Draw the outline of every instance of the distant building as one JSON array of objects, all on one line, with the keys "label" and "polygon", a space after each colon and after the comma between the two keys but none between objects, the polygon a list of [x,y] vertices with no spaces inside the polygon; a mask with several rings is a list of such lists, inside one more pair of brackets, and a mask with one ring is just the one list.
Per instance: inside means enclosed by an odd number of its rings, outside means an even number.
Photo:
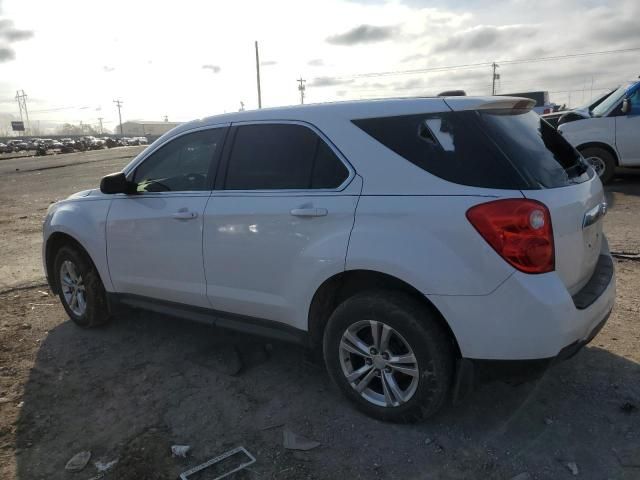
[{"label": "distant building", "polygon": [[[157,121],[127,121],[122,124],[122,132],[125,137],[146,136],[159,136],[167,132],[181,123],[179,122]],[[120,130],[119,125],[115,125],[115,133],[120,134]]]}]

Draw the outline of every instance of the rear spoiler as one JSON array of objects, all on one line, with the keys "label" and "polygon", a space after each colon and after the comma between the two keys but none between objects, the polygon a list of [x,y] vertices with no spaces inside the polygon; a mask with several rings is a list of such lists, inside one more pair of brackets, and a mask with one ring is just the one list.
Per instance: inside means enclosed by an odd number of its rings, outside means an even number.
[{"label": "rear spoiler", "polygon": [[535,106],[536,102],[531,99],[519,97],[449,97],[443,99],[453,111],[476,110],[512,109],[527,111],[531,110]]}]

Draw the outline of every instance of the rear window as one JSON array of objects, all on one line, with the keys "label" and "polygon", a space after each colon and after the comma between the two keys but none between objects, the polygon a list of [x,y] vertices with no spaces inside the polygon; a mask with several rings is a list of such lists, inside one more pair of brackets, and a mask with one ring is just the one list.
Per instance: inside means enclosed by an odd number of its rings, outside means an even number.
[{"label": "rear window", "polygon": [[353,120],[353,123],[391,150],[417,166],[445,180],[460,184],[479,187],[502,189],[534,189],[559,187],[589,179],[587,168],[577,151],[547,123],[532,111],[506,109],[502,110],[447,112]]}]

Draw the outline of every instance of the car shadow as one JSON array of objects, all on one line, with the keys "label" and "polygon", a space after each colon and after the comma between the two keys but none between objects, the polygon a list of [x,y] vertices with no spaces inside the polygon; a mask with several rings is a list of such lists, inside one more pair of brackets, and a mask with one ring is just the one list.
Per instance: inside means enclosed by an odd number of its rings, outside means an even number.
[{"label": "car shadow", "polygon": [[[233,478],[509,478],[525,470],[541,478],[571,478],[565,463],[574,461],[580,466],[581,478],[626,478],[627,472],[620,464],[620,451],[638,444],[639,414],[633,408],[640,397],[640,365],[595,346],[583,349],[576,357],[550,370],[537,382],[515,386],[495,382],[481,387],[460,405],[447,407],[441,415],[423,423],[404,425],[384,423],[367,417],[354,410],[333,387],[322,367],[307,361],[306,352],[300,348],[227,332],[212,327],[145,313],[127,313],[105,328],[84,331],[68,321],[51,330],[39,350],[24,391],[24,404],[17,422],[17,479],[72,477],[64,468],[67,460],[82,450],[92,451],[92,461],[119,461],[104,479],[173,479],[188,468],[242,444],[258,458],[251,471]],[[282,448],[283,428],[320,442],[322,446],[311,451],[293,453]],[[171,459],[169,447],[175,443],[192,446],[188,459]],[[98,474],[93,462],[72,478],[89,478]]]}]

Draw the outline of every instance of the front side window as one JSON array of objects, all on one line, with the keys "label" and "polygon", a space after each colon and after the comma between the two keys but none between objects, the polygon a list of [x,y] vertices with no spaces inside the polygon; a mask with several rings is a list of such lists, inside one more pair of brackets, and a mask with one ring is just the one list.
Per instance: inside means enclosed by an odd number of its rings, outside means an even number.
[{"label": "front side window", "polygon": [[218,128],[190,133],[174,139],[147,158],[136,170],[133,179],[136,183],[138,192],[194,191],[211,190],[209,172],[215,170],[214,160],[217,161],[224,137],[225,128]]},{"label": "front side window", "polygon": [[305,126],[294,124],[252,124],[237,127],[226,176],[225,189],[230,190],[324,189],[335,188],[342,184],[348,175],[348,170],[327,145],[315,132]]}]

